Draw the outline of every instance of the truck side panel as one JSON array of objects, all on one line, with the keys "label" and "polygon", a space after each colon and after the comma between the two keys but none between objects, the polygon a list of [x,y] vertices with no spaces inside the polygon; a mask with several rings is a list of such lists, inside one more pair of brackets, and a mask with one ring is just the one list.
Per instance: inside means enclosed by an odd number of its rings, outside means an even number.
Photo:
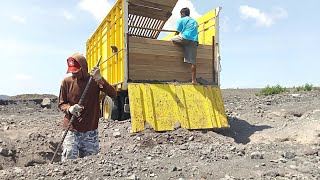
[{"label": "truck side panel", "polygon": [[[115,85],[123,84],[126,71],[125,67],[126,55],[124,50],[125,46],[124,25],[124,5],[122,0],[118,0],[114,6],[110,11],[103,21],[92,36],[87,42],[87,46],[86,55],[88,63],[90,70],[96,64],[99,57],[102,56],[102,63],[100,67],[102,76],[109,81],[109,83],[117,87],[119,87]],[[117,54],[115,50],[119,51]]]},{"label": "truck side panel", "polygon": [[[144,38],[129,37],[129,80],[136,81],[171,81],[175,80],[181,82],[190,82],[191,78],[191,72],[190,65],[183,62],[183,49],[178,45],[176,45],[169,41],[156,40]],[[205,80],[209,83],[213,83],[213,53],[212,46],[208,45],[199,45],[198,49],[197,62],[197,77]]]}]

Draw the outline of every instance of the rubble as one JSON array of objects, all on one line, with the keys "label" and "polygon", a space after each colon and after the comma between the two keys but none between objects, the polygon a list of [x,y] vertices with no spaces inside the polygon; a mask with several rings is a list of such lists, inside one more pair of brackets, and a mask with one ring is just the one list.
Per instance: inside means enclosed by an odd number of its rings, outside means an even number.
[{"label": "rubble", "polygon": [[255,152],[251,153],[250,157],[252,158],[250,159],[264,159],[264,154],[259,152]]},{"label": "rubble", "polygon": [[45,98],[42,100],[41,107],[44,108],[50,109],[51,107],[51,99],[49,98]]},{"label": "rubble", "polygon": [[222,90],[230,126],[230,129],[196,130],[187,130],[182,128],[177,124],[174,131],[160,132],[154,132],[151,128],[138,133],[130,133],[131,128],[130,120],[120,122],[101,119],[99,126],[100,144],[100,151],[98,155],[68,161],[63,163],[59,161],[61,153],[60,151],[54,164],[49,164],[54,151],[61,139],[63,113],[58,111],[56,102],[51,101],[51,108],[44,111],[42,107],[34,101],[30,100],[11,103],[0,108],[0,179],[119,179],[140,180],[149,179],[271,179],[319,179],[320,149],[319,135],[320,131],[319,123],[320,115],[319,111],[320,99],[320,92],[299,92],[300,96],[293,96],[290,92],[272,96],[255,96],[256,90],[235,90]]}]

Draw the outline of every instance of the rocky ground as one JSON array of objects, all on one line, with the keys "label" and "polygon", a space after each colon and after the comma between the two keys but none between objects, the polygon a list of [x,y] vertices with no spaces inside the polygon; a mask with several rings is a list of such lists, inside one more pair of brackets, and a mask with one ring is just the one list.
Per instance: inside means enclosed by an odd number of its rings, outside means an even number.
[{"label": "rocky ground", "polygon": [[120,122],[101,120],[99,129],[101,152],[97,155],[62,163],[58,161],[53,164],[48,163],[52,156],[54,150],[62,136],[61,125],[63,114],[57,110],[57,104],[53,101],[52,108],[41,106],[38,100],[34,101],[30,100],[22,101],[16,99],[7,104],[0,105],[0,179],[140,179],[171,179],[175,180],[192,179],[320,179],[320,91],[302,92],[288,92],[272,96],[256,96],[257,90],[223,90],[226,111],[229,118],[230,128],[217,130],[192,130],[178,129],[174,131],[159,133],[149,129],[137,134],[130,133],[130,120]]}]

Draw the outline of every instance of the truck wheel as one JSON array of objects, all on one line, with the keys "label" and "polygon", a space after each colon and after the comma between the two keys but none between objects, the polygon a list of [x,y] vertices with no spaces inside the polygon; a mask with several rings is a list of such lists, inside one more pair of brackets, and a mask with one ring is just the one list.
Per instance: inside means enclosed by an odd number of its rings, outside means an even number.
[{"label": "truck wheel", "polygon": [[125,104],[129,104],[128,93],[127,91],[122,91],[118,93],[119,101],[119,120],[126,120],[130,118],[131,117],[130,114],[131,113],[125,112],[124,108]]},{"label": "truck wheel", "polygon": [[108,120],[110,119],[114,120],[118,120],[119,116],[118,106],[118,102],[117,98],[115,99],[110,98],[112,97],[107,96],[104,98],[103,107],[102,105],[102,110],[103,118]]}]

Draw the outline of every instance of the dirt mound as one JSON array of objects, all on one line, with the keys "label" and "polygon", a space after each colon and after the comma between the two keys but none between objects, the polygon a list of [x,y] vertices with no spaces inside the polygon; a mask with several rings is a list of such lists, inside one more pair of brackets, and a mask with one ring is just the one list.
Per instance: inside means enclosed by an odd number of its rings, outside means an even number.
[{"label": "dirt mound", "polygon": [[11,97],[10,96],[4,95],[0,95],[0,100],[7,100]]},{"label": "dirt mound", "polygon": [[50,94],[22,94],[20,95],[12,96],[8,99],[10,100],[19,101],[17,100],[24,101],[30,100],[41,99],[48,98],[53,99],[57,99],[58,97],[54,95]]}]

